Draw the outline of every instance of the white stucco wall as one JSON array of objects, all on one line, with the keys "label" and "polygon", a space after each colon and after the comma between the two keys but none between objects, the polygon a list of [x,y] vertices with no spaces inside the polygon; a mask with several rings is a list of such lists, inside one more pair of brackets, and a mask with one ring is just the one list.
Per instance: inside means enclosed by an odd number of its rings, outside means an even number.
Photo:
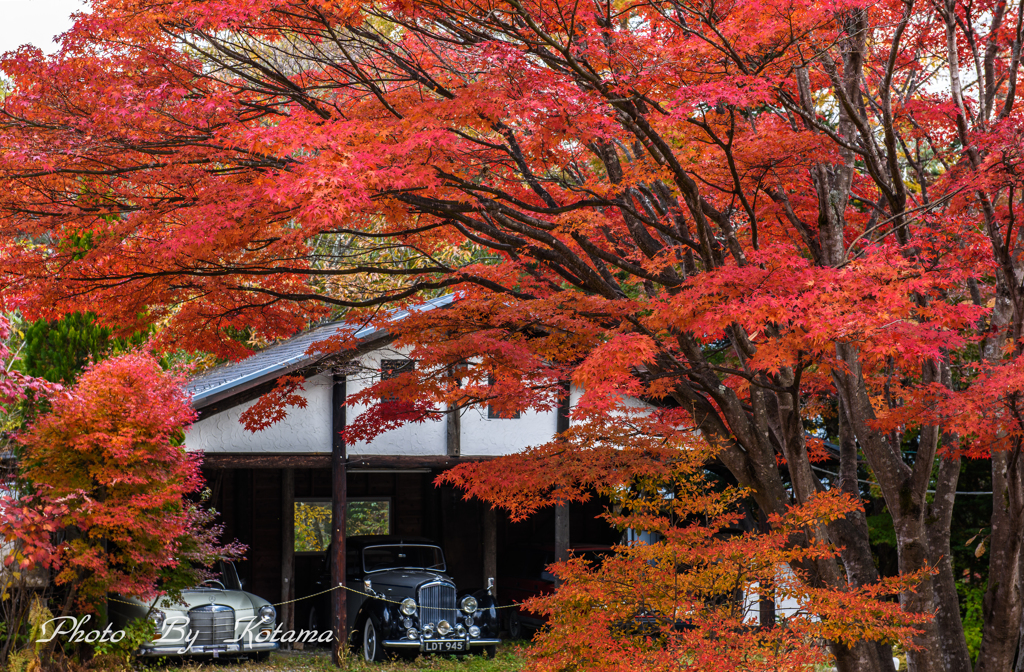
[{"label": "white stucco wall", "polygon": [[249,432],[240,422],[241,413],[250,407],[255,401],[236,406],[198,421],[186,432],[185,443],[187,451],[200,450],[207,453],[331,453],[331,378],[321,374],[306,381],[302,395],[307,401],[306,409],[291,407],[285,419],[259,432]]},{"label": "white stucco wall", "polygon": [[[256,402],[248,402],[200,420],[186,434],[187,450],[201,450],[207,453],[285,453],[310,454],[331,452],[331,379],[329,374],[321,374],[306,381],[302,395],[308,402],[306,409],[289,408],[287,418],[262,431],[251,433],[239,423],[240,414]],[[488,419],[486,406],[464,409],[461,421],[461,452],[463,456],[494,456],[513,453],[549,441],[556,431],[557,413],[528,411],[515,419]],[[409,424],[385,433],[368,443],[351,443],[348,447],[348,455],[442,456],[446,454],[446,420]],[[379,380],[381,359],[403,359],[404,354],[388,347],[368,353],[361,358],[347,379],[347,394],[352,395]],[[347,414],[351,421],[365,410],[365,406],[349,406]],[[572,402],[579,400],[580,390],[573,388],[571,395]]]},{"label": "white stucco wall", "polygon": [[[494,456],[518,452],[527,447],[549,441],[556,431],[556,413],[524,412],[518,419],[488,419],[486,407],[464,409],[461,421],[461,455],[466,456]],[[385,433],[368,443],[353,443],[348,446],[349,455],[446,455],[447,422],[443,419],[439,421],[409,424]],[[367,353],[359,362],[357,370],[348,376],[348,393],[352,394],[373,384],[379,380],[382,359],[404,359],[405,353],[394,349],[386,348]],[[350,406],[348,412],[352,419],[365,410],[365,406]]]},{"label": "white stucco wall", "polygon": [[[347,447],[349,455],[441,456],[446,455],[446,423],[441,421],[408,424],[384,433],[369,443],[361,442],[350,443]],[[384,348],[367,353],[356,363],[356,369],[347,376],[347,394],[352,395],[380,380],[381,359],[404,359],[406,355],[391,348]],[[357,417],[368,407],[361,405],[347,407],[347,415],[351,420]]]},{"label": "white stucco wall", "polygon": [[531,411],[523,412],[518,419],[488,419],[486,407],[465,409],[461,419],[461,453],[467,456],[493,456],[518,452],[530,446],[535,446],[549,441],[556,432],[557,417],[554,412],[540,413]]}]

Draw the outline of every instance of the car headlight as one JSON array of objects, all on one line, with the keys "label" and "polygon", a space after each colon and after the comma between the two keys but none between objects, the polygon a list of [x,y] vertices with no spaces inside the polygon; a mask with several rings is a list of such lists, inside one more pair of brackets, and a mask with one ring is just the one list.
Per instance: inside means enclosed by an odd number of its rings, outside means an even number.
[{"label": "car headlight", "polygon": [[468,630],[471,637],[476,638],[480,636],[480,627],[473,625]]},{"label": "car headlight", "polygon": [[407,616],[413,616],[416,612],[417,608],[417,604],[413,598],[406,598],[401,602],[400,609],[401,613]]},{"label": "car headlight", "polygon": [[265,605],[259,609],[259,614],[261,622],[272,623],[276,621],[276,611],[274,607],[270,605]]},{"label": "car headlight", "polygon": [[163,611],[156,609],[150,611],[149,620],[153,622],[157,631],[161,629],[165,621],[166,617],[165,613]]},{"label": "car headlight", "polygon": [[450,625],[447,621],[443,620],[437,624],[437,631],[440,636],[444,636],[448,634],[452,629]]},{"label": "car headlight", "polygon": [[478,602],[473,596],[467,596],[462,599],[461,604],[461,609],[465,612],[470,614],[476,612],[478,607]]}]

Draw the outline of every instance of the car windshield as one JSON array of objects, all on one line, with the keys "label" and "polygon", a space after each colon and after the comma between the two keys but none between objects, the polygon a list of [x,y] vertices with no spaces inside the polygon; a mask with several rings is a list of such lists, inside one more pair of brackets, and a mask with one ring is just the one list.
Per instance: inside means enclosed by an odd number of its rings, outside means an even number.
[{"label": "car windshield", "polygon": [[363,551],[363,568],[365,572],[371,572],[390,569],[404,568],[425,569],[440,571],[445,571],[445,563],[443,553],[439,547],[426,545],[403,545],[387,545],[366,547]]},{"label": "car windshield", "polygon": [[207,572],[211,572],[215,575],[211,580],[201,582],[197,585],[191,588],[196,589],[211,588],[216,589],[222,585],[226,590],[241,590],[242,588],[236,569],[233,563],[225,561],[219,561],[209,569],[199,565],[193,565],[196,570]]}]

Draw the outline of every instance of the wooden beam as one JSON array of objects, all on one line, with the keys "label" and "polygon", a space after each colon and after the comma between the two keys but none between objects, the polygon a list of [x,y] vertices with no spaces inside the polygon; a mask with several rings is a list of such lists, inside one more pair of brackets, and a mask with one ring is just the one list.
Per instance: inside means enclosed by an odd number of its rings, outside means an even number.
[{"label": "wooden beam", "polygon": [[335,665],[340,667],[348,646],[347,601],[346,589],[336,587],[344,585],[346,570],[345,563],[346,557],[345,540],[347,497],[347,465],[346,446],[343,435],[346,424],[346,375],[337,372],[333,374],[332,397],[332,451],[331,455],[332,477],[332,498],[331,585],[336,588],[332,593],[332,610],[334,638],[332,650],[332,658]]},{"label": "wooden beam", "polygon": [[378,468],[382,469],[391,468],[398,469],[421,468],[440,469],[449,468],[461,463],[483,461],[493,459],[493,456],[467,456],[453,457],[433,455],[419,456],[367,455],[349,456],[348,463],[348,469],[355,469]]},{"label": "wooden beam", "polygon": [[282,603],[281,622],[286,632],[294,630],[294,605],[287,602],[295,598],[294,575],[294,470],[289,468],[283,470],[281,474],[282,508],[281,512],[282,520],[282,542],[281,599]]},{"label": "wooden beam", "polygon": [[[263,454],[241,453],[205,453],[202,467],[213,469],[275,469],[298,468],[329,469],[333,463],[333,455],[328,453],[314,454]],[[414,469],[418,468],[439,469],[448,468],[462,463],[490,460],[494,456],[467,456],[451,457],[444,455],[374,455],[348,456],[346,462],[349,469]]]},{"label": "wooden beam", "polygon": [[277,469],[300,468],[316,468],[325,469],[331,466],[332,455],[328,453],[318,454],[264,454],[242,453],[204,453],[202,466],[214,469]]},{"label": "wooden beam", "polygon": [[[254,497],[253,478],[254,474],[251,470],[241,469],[235,471],[233,480],[234,498],[234,523],[233,536],[242,543],[251,548],[253,543],[253,501]],[[246,590],[254,590],[253,581],[252,560],[248,559],[239,563],[241,578],[246,581]]]}]

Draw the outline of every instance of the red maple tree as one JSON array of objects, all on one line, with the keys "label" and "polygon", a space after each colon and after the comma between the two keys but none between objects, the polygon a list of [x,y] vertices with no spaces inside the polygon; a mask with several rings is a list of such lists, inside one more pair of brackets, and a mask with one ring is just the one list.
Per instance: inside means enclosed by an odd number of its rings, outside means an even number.
[{"label": "red maple tree", "polygon": [[192,585],[204,565],[239,552],[236,544],[219,544],[220,527],[212,525],[212,515],[190,500],[201,488],[200,455],[186,453],[182,444],[183,431],[196,416],[178,378],[162,371],[156,359],[149,354],[131,353],[101,362],[86,369],[74,387],[50,398],[51,408],[18,438],[23,447],[20,457],[21,496],[5,501],[0,531],[21,544],[23,566],[38,564],[53,570],[55,584],[67,587],[66,608],[74,598],[89,611],[101,605],[110,591],[145,599]]},{"label": "red maple tree", "polygon": [[[806,425],[835,418],[840,477],[827,485],[855,496],[860,461],[871,469],[892,516],[901,572],[922,582],[899,596],[908,613],[937,614],[916,638],[909,665],[915,671],[971,669],[950,559],[950,526],[962,455],[989,458],[993,485],[989,571],[978,671],[1001,672],[1012,667],[1020,635],[1024,506],[1021,416],[1024,303],[1020,227],[1021,105],[1016,95],[1024,23],[1021,2],[663,0],[577,5],[545,0],[378,2],[275,0],[159,4],[143,0],[97,0],[49,59],[26,47],[1,62],[14,87],[3,103],[0,209],[5,215],[4,296],[35,316],[89,309],[111,326],[160,321],[162,343],[237,356],[245,350],[232,335],[244,327],[268,337],[288,334],[333,310],[402,305],[420,293],[458,287],[464,299],[451,309],[413,317],[392,329],[423,365],[401,377],[402,422],[477,403],[495,404],[500,410],[553,409],[570,380],[586,390],[576,415],[616,411],[623,395],[665,401],[681,411],[766,516],[779,520],[823,491]],[[819,528],[839,548],[842,565],[821,557],[807,572],[811,584],[862,590],[879,583],[863,512],[851,511]],[[885,646],[837,641],[832,649],[843,671],[892,669]],[[378,408],[376,420],[354,427],[352,437],[378,432],[389,414]]]},{"label": "red maple tree", "polygon": [[[929,618],[906,613],[891,597],[914,588],[927,574],[927,570],[858,587],[828,585],[812,579],[836,559],[836,548],[830,544],[824,526],[861,509],[859,499],[835,488],[767,519],[765,529],[751,528],[747,489],[724,484],[707,470],[717,453],[694,432],[680,431],[678,414],[639,409],[626,413],[620,408],[613,416],[600,411],[570,427],[549,444],[497,459],[485,469],[473,464],[458,465],[439,478],[509,511],[518,520],[545,506],[602,496],[610,504],[604,516],[614,527],[657,534],[656,540],[620,545],[599,561],[573,557],[550,568],[561,582],[556,592],[527,600],[522,608],[547,616],[549,626],[536,635],[529,653],[532,670],[801,670],[830,663],[824,640],[841,649],[870,642],[909,644]],[[790,605],[776,620],[761,620],[760,598]]]}]

